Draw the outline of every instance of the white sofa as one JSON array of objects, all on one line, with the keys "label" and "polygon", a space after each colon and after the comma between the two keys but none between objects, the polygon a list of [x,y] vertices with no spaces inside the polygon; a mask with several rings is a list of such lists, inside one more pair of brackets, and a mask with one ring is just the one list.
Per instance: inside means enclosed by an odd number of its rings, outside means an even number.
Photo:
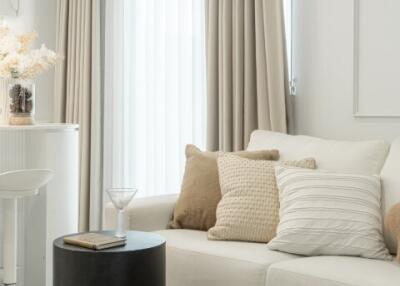
[{"label": "white sofa", "polygon": [[[135,230],[156,231],[167,239],[167,286],[340,286],[400,286],[400,263],[350,257],[337,257],[331,256],[305,257],[269,250],[265,244],[227,241],[208,241],[206,232],[187,230],[165,230],[167,223],[171,216],[177,195],[134,200],[129,210],[130,228]],[[281,160],[315,157],[319,168],[343,172],[366,174],[381,174],[383,191],[382,210],[383,216],[392,205],[400,201],[400,138],[390,145],[382,141],[368,141],[358,142],[334,141],[304,136],[292,136],[265,131],[255,131],[252,135],[248,150],[267,149],[280,149]],[[115,212],[112,206],[106,205],[105,228],[114,228]],[[395,240],[385,233],[385,239],[392,252],[396,249]]]}]

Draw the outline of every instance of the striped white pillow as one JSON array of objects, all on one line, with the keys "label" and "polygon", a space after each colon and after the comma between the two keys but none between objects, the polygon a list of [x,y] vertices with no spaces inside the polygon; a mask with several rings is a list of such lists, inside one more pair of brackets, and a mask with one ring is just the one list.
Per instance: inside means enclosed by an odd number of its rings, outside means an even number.
[{"label": "striped white pillow", "polygon": [[387,260],[392,259],[384,243],[382,232],[381,201],[381,193],[380,178],[376,176],[370,176],[334,173],[325,171],[317,171],[279,166],[275,167],[280,203],[280,220],[277,231],[277,235],[268,245],[270,249],[302,255],[344,255]]}]

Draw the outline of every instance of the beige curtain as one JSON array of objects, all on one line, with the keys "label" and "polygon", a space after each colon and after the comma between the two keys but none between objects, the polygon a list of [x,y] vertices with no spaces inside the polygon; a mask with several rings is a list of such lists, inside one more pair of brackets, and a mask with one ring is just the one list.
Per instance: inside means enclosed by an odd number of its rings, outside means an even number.
[{"label": "beige curtain", "polygon": [[55,82],[55,118],[60,122],[80,124],[80,192],[79,227],[81,231],[100,228],[101,222],[101,166],[101,121],[100,56],[100,0],[57,0],[57,51],[64,56],[63,62],[56,67]]},{"label": "beige curtain", "polygon": [[256,129],[264,129],[282,132],[287,132],[286,93],[287,89],[283,9],[283,3],[279,0],[206,0],[207,68],[207,94],[208,98],[207,111],[208,116],[207,129],[207,149],[214,150],[234,151],[244,149],[248,143],[251,132]]}]

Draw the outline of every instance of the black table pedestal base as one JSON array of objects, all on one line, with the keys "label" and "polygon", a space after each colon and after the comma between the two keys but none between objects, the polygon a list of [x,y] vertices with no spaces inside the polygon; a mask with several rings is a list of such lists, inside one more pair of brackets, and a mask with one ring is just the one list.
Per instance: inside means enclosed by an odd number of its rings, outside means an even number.
[{"label": "black table pedestal base", "polygon": [[[54,253],[53,286],[159,286],[165,286],[165,242],[150,248],[137,249],[137,244],[131,250],[129,240],[125,247],[100,251],[84,250],[83,252],[81,248],[65,245],[59,241],[54,243]],[[135,235],[144,234],[139,232],[130,232],[128,239],[135,239]]]}]

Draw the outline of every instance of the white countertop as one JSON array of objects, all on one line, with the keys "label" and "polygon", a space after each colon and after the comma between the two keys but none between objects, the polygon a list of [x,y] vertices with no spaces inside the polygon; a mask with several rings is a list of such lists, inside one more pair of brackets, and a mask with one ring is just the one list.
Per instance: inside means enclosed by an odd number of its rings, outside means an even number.
[{"label": "white countertop", "polygon": [[14,125],[0,124],[0,131],[26,130],[28,131],[31,130],[50,130],[54,131],[59,130],[59,131],[63,130],[68,131],[79,130],[79,125],[77,124],[52,123],[51,123],[38,123],[34,125]]}]

